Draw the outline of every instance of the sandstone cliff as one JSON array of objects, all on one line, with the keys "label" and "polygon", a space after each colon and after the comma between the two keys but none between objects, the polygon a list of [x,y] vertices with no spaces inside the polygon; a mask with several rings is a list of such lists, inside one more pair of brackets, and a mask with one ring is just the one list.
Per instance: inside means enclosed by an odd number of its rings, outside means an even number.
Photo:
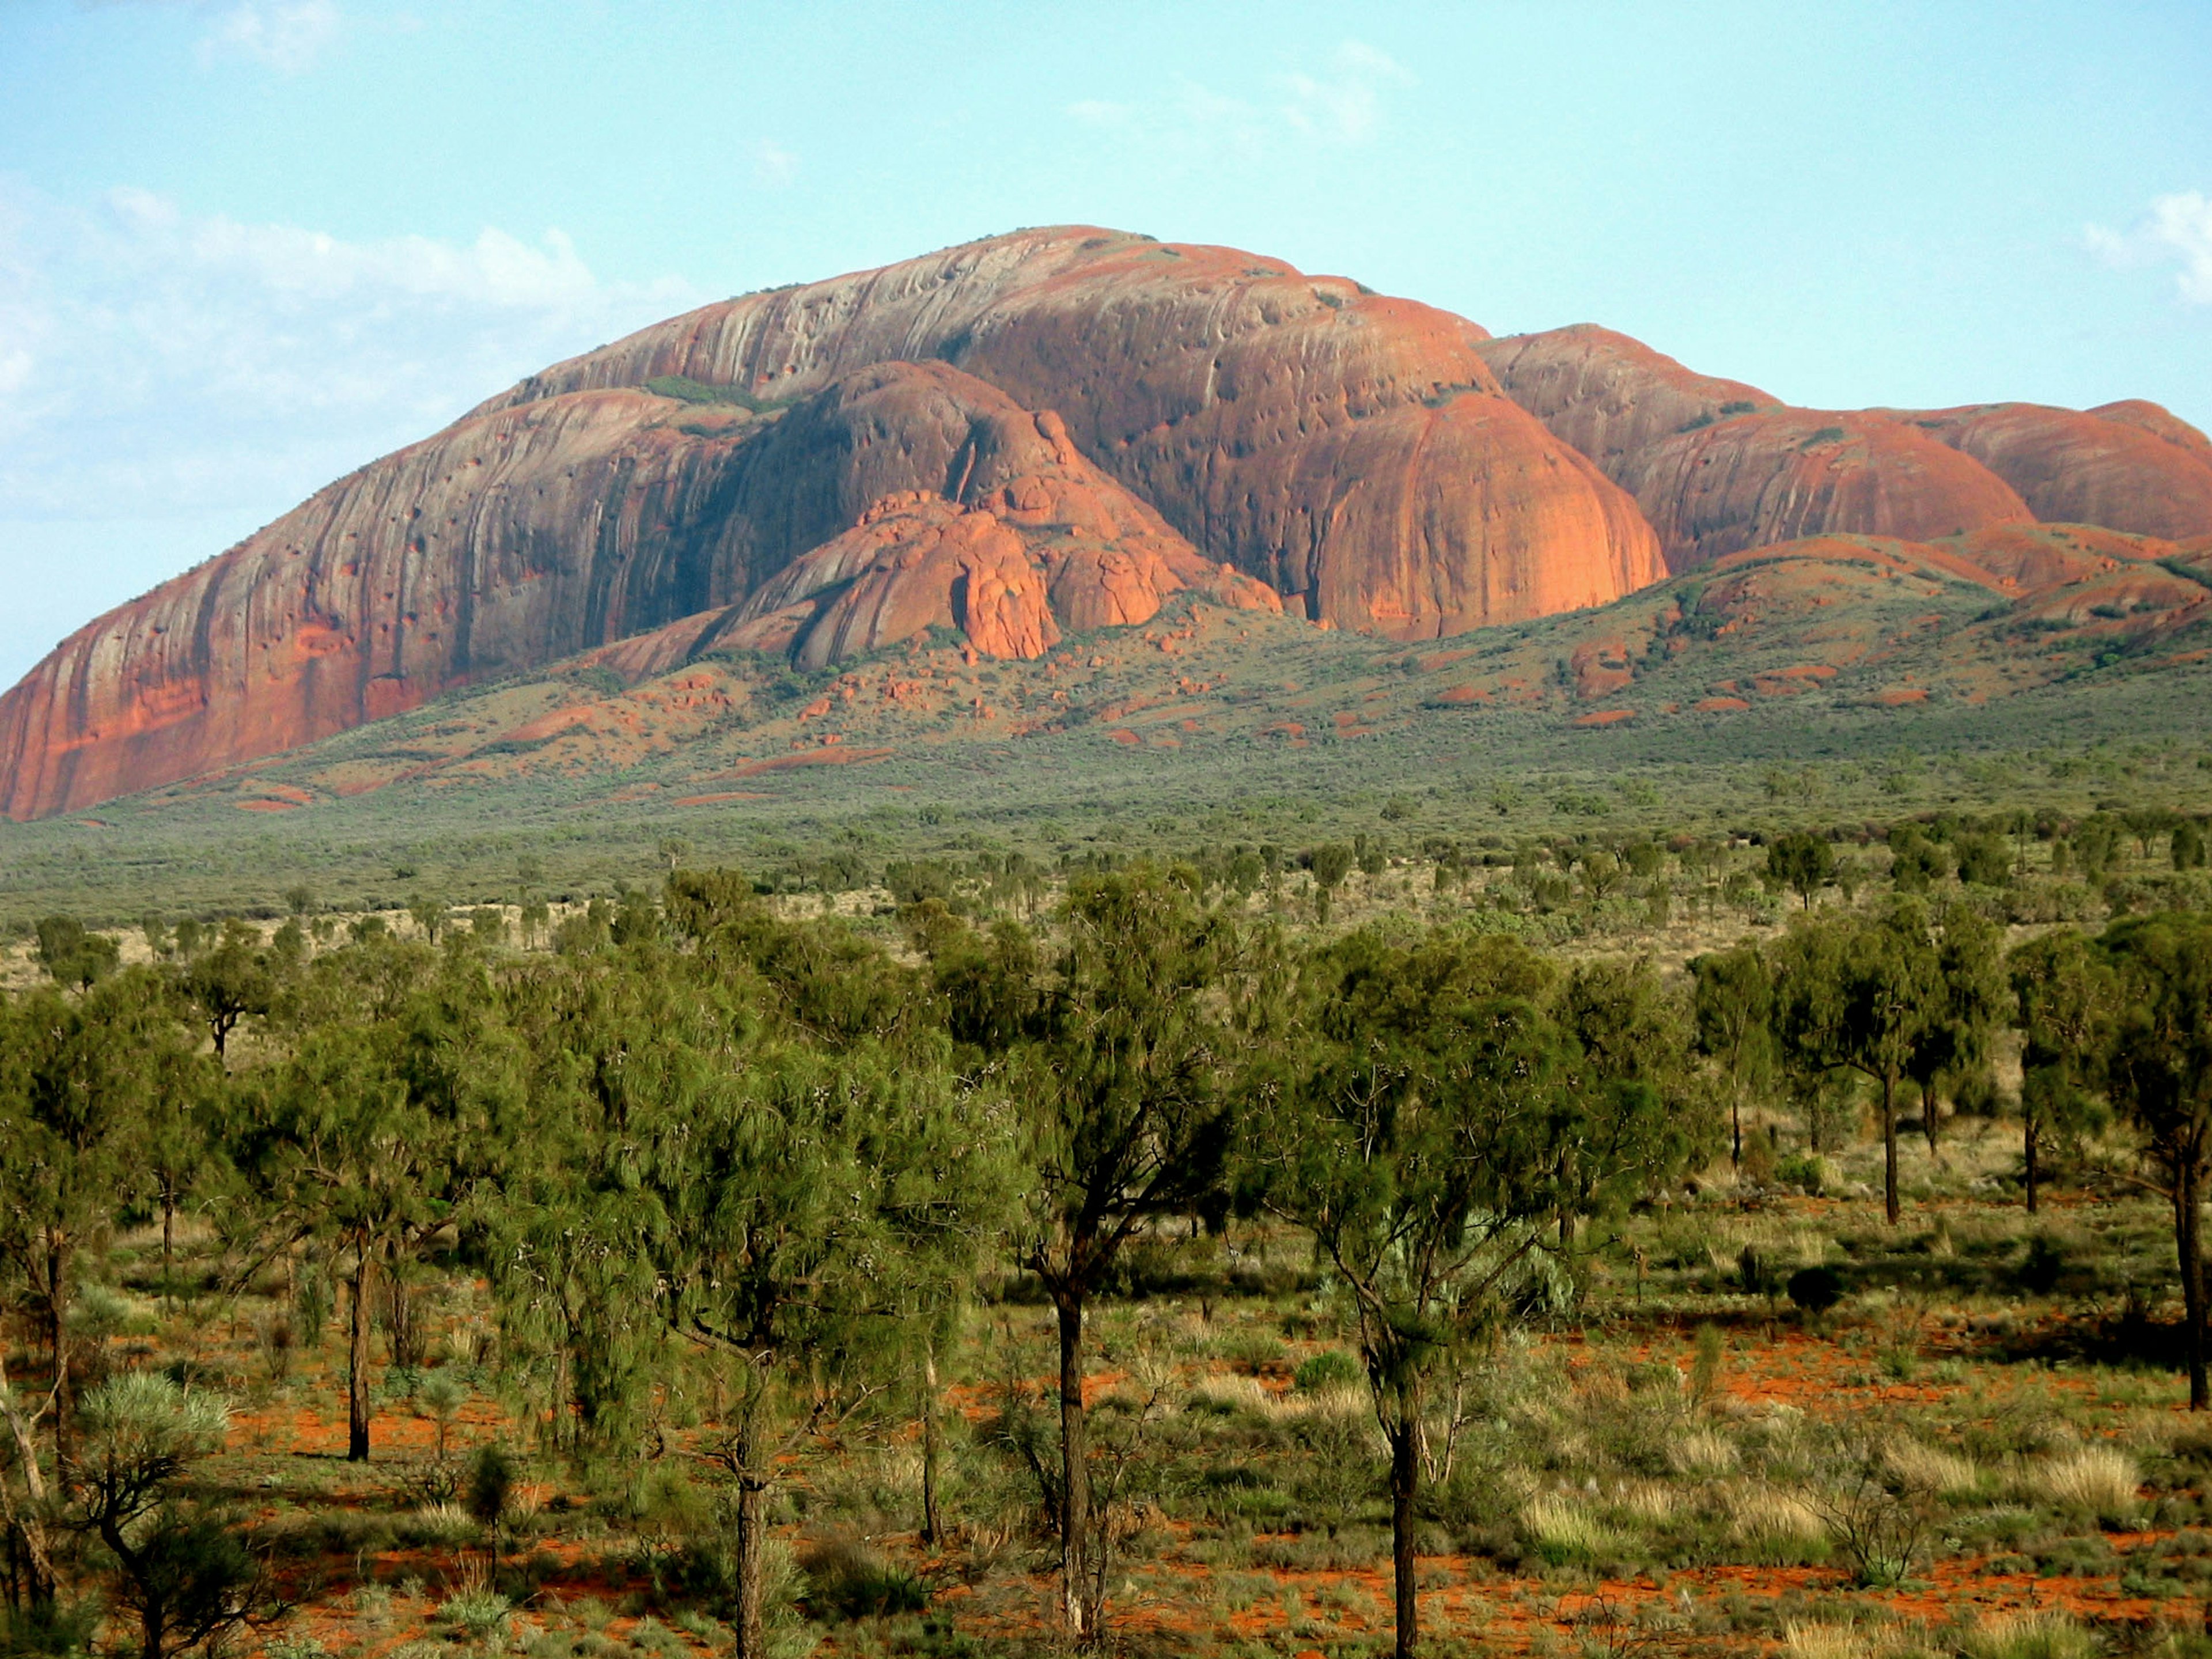
[{"label": "sandstone cliff", "polygon": [[[228,553],[79,630],[0,701],[0,811],[37,817],[257,757],[414,706],[442,691],[703,617],[715,640],[781,613],[784,643],[804,663],[830,662],[935,624],[969,630],[977,650],[1032,653],[1065,632],[1144,620],[1176,588],[1201,586],[1234,604],[1273,605],[1279,586],[1311,617],[1417,638],[1612,599],[1664,574],[1655,538],[1628,498],[1504,396],[1474,349],[1483,331],[1449,314],[1224,249],[1183,248],[1080,228],[1005,236],[872,272],[709,307],[536,376],[428,441],[361,470]],[[773,612],[722,617],[793,571]]]}]

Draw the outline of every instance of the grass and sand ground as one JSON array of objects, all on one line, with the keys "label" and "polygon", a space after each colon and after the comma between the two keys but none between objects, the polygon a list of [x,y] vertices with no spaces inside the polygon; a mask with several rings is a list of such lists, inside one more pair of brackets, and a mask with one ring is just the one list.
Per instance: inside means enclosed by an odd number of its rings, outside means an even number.
[{"label": "grass and sand ground", "polygon": [[[1508,1331],[1439,1384],[1420,1542],[1421,1601],[1431,1652],[1594,1656],[1787,1652],[1801,1659],[1960,1653],[1984,1659],[2199,1651],[2212,1599],[2212,1423],[2190,1414],[2174,1361],[2169,1217],[2140,1195],[2061,1187],[2032,1218],[2020,1206],[2011,1125],[1950,1118],[1936,1157],[1907,1142],[1905,1221],[1887,1230],[1869,1190],[1878,1146],[1808,1158],[1789,1126],[1756,1128],[1741,1180],[1725,1165],[1592,1244],[1577,1313]],[[271,1554],[295,1610],[251,1639],[273,1654],[421,1658],[496,1650],[581,1659],[709,1652],[728,1645],[710,1582],[726,1497],[712,1462],[714,1386],[699,1370],[655,1397],[634,1449],[580,1463],[548,1448],[480,1281],[459,1261],[433,1263],[412,1286],[413,1366],[392,1367],[380,1336],[374,1460],[344,1462],[343,1296],[305,1260],[234,1299],[205,1291],[162,1309],[157,1240],[118,1241],[98,1310],[106,1364],[168,1366],[234,1401],[229,1445],[193,1479],[239,1506]],[[1245,1227],[1190,1239],[1179,1224],[1139,1243],[1097,1322],[1092,1395],[1116,1540],[1109,1624],[1116,1650],[1157,1655],[1364,1654],[1389,1644],[1389,1539],[1378,1441],[1338,1303],[1298,1237]],[[1053,1647],[1054,1552],[1033,1462],[1050,1468],[1048,1314],[1017,1276],[987,1280],[943,1369],[942,1534],[920,1541],[921,1456],[913,1391],[894,1389],[833,1434],[794,1443],[776,1510],[787,1605],[774,1629],[782,1652],[1011,1654]],[[495,1530],[466,1510],[469,1462],[493,1443],[517,1460],[515,1492]],[[1825,1314],[1796,1308],[1782,1287],[1807,1266],[1832,1267],[1848,1293]]]}]

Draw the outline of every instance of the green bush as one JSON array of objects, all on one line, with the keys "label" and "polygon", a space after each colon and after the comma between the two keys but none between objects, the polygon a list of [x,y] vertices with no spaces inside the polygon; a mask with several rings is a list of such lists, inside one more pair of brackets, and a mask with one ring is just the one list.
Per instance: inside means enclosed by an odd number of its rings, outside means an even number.
[{"label": "green bush", "polygon": [[888,1561],[863,1545],[850,1540],[834,1540],[817,1546],[803,1555],[799,1562],[808,1586],[805,1600],[817,1617],[837,1617],[847,1620],[921,1612],[928,1602],[928,1590],[917,1574]]},{"label": "green bush", "polygon": [[1298,1391],[1307,1393],[1326,1392],[1358,1385],[1364,1380],[1364,1373],[1355,1357],[1340,1350],[1329,1350],[1316,1354],[1300,1364],[1294,1373],[1294,1385]]}]

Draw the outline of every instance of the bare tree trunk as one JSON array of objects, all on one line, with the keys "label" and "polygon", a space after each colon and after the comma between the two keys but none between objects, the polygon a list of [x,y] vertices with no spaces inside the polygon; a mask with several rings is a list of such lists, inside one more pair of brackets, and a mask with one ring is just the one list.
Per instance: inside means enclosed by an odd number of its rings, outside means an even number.
[{"label": "bare tree trunk", "polygon": [[1899,1159],[1894,1079],[1885,1074],[1882,1080],[1881,1115],[1885,1151],[1885,1212],[1887,1224],[1893,1226],[1899,1222],[1900,1212],[1899,1193]]},{"label": "bare tree trunk", "polygon": [[1395,1659],[1413,1659],[1419,1643],[1418,1588],[1413,1513],[1419,1473],[1419,1405],[1418,1397],[1401,1390],[1396,1404],[1396,1418],[1389,1426],[1395,1627]]},{"label": "bare tree trunk", "polygon": [[737,1659],[764,1659],[766,1650],[763,1629],[763,1574],[767,1478],[759,1462],[765,1381],[750,1366],[733,1451],[738,1487],[734,1602],[734,1653]]},{"label": "bare tree trunk", "polygon": [[1939,1133],[1937,1091],[1934,1081],[1923,1084],[1921,1088],[1923,1130],[1931,1160],[1937,1155]]},{"label": "bare tree trunk", "polygon": [[2199,1234],[2199,1170],[2194,1155],[2182,1158],[2174,1187],[2179,1262],[2184,1295],[2191,1411],[2203,1411],[2212,1401],[2212,1394],[2208,1394],[2205,1344],[2204,1279]]},{"label": "bare tree trunk", "polygon": [[67,1235],[49,1228],[46,1236],[47,1252],[46,1296],[47,1335],[54,1392],[52,1437],[58,1470],[67,1464],[70,1455],[74,1402],[65,1323],[69,1297],[68,1271],[70,1249]]},{"label": "bare tree trunk", "polygon": [[1732,1144],[1731,1158],[1732,1169],[1741,1168],[1742,1155],[1742,1139],[1741,1091],[1732,1091],[1731,1101]]},{"label": "bare tree trunk", "polygon": [[2039,1126],[2033,1115],[2024,1117],[2025,1206],[2027,1213],[2033,1215],[2038,1212],[2039,1155]]},{"label": "bare tree trunk", "polygon": [[1078,1291],[1065,1287],[1054,1293],[1060,1344],[1060,1384],[1063,1474],[1061,1496],[1060,1534],[1065,1620],[1068,1633],[1079,1643],[1088,1643],[1096,1638],[1096,1605],[1087,1568],[1091,1557],[1091,1509],[1082,1352],[1083,1303]]},{"label": "bare tree trunk", "polygon": [[933,1337],[926,1346],[923,1363],[922,1436],[923,1442],[921,1542],[934,1547],[940,1534],[938,1500],[939,1426],[939,1384]]},{"label": "bare tree trunk", "polygon": [[173,1309],[173,1235],[176,1210],[175,1194],[170,1182],[165,1178],[162,1182],[161,1199],[162,1219],[162,1291],[165,1308]]},{"label": "bare tree trunk", "polygon": [[12,1492],[4,1478],[0,1476],[0,1504],[4,1504],[4,1517],[11,1532],[21,1540],[28,1577],[27,1601],[34,1607],[49,1607],[55,1600],[57,1582],[45,1518],[46,1490],[33,1437],[34,1419],[26,1420],[18,1407],[4,1370],[4,1355],[0,1355],[0,1415],[5,1416],[15,1448],[27,1501],[27,1514],[17,1514]]},{"label": "bare tree trunk", "polygon": [[368,1375],[370,1364],[370,1299],[373,1292],[374,1257],[370,1242],[364,1238],[358,1246],[356,1271],[353,1290],[349,1354],[349,1462],[366,1462],[370,1455]]}]

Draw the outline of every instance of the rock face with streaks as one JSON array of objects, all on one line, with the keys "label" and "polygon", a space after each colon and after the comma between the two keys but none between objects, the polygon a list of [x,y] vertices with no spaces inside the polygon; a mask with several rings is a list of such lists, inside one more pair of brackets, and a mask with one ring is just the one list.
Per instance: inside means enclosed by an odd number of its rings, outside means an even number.
[{"label": "rock face with streaks", "polygon": [[1314,618],[1414,638],[1613,599],[1663,574],[1652,532],[1618,489],[1504,396],[1474,349],[1484,331],[1455,316],[1246,255],[1077,228],[1015,234],[877,270],[705,307],[532,378],[429,439],[346,477],[234,550],[78,631],[0,701],[0,811],[32,817],[238,763],[416,705],[440,692],[744,605],[787,572],[806,594],[743,621],[813,606],[786,642],[804,661],[831,660],[930,625],[963,628],[978,650],[1031,653],[1062,633],[1144,621],[1176,590],[1201,586],[1225,602],[1273,605],[1279,586]]},{"label": "rock face with streaks", "polygon": [[2022,403],[1987,405],[1913,416],[1912,422],[2007,481],[2039,520],[2092,525],[2135,534],[2178,540],[2212,532],[2212,442],[2156,404],[2130,401],[2084,412]]},{"label": "rock face with streaks", "polygon": [[1752,386],[1704,376],[1625,336],[1583,325],[1491,341],[1480,349],[1510,393],[1558,436],[1583,450],[1632,495],[1659,535],[1670,570],[1680,572],[1747,548],[1838,532],[1925,539],[1996,526],[2032,522],[2036,515],[2002,478],[1911,422],[1876,411],[1837,412],[1791,409]]},{"label": "rock face with streaks", "polygon": [[1796,537],[1863,534],[1922,541],[2068,519],[2174,539],[2212,532],[2212,443],[2157,405],[2126,401],[2083,413],[2008,404],[1927,413],[1794,410],[1750,385],[1700,375],[1632,339],[1589,326],[1499,340],[1460,317],[1250,254],[1079,227],[1017,232],[880,269],[708,306],[531,376],[432,437],[344,477],[246,542],[74,634],[0,701],[0,812],[33,817],[240,763],[413,707],[447,690],[586,654],[628,672],[720,650],[773,651],[822,667],[944,628],[982,655],[1035,657],[1072,634],[1145,623],[1180,592],[1413,641],[1612,601],[1682,568]]}]

